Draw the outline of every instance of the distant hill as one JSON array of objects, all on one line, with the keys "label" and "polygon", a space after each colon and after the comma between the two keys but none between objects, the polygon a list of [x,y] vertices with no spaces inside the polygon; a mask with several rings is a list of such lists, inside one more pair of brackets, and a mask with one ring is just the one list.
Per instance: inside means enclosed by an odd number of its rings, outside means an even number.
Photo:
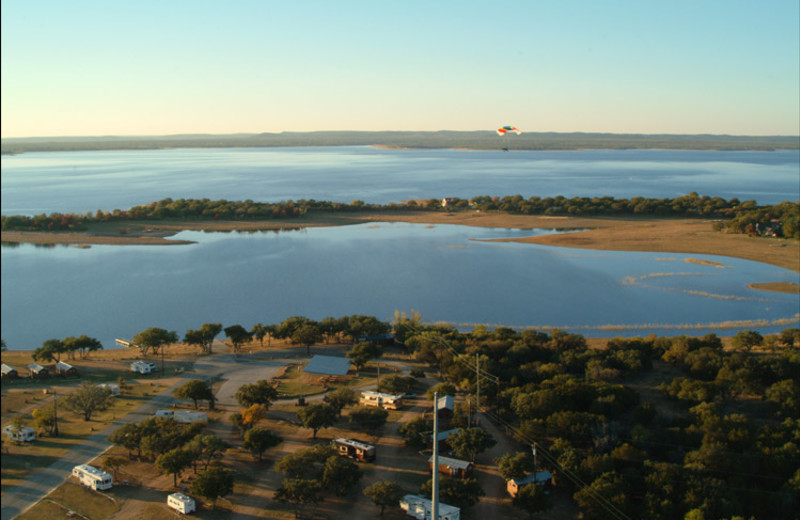
[{"label": "distant hill", "polygon": [[317,146],[381,146],[391,148],[442,149],[449,148],[483,150],[498,150],[506,147],[512,150],[645,149],[720,150],[773,150],[800,149],[800,136],[753,136],[703,135],[579,133],[524,133],[520,135],[498,136],[494,131],[440,131],[430,132],[392,131],[372,132],[350,131],[322,131],[318,132],[292,132],[249,134],[190,134],[159,136],[109,136],[4,138],[1,142],[0,151],[5,154],[39,151],[120,150],[179,148],[276,147]]}]

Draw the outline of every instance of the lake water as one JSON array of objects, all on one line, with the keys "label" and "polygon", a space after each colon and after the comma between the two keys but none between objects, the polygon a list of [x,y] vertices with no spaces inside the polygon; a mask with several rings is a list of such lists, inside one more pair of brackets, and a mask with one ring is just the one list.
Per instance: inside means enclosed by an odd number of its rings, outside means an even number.
[{"label": "lake water", "polygon": [[[714,256],[590,251],[478,240],[532,235],[532,231],[380,223],[282,232],[234,233],[181,232],[174,238],[198,241],[185,246],[2,247],[2,336],[10,348],[36,348],[48,339],[87,333],[112,349],[114,340],[156,325],[181,334],[206,322],[239,323],[249,329],[255,323],[276,323],[297,314],[315,319],[365,313],[388,321],[395,311],[420,310],[425,321],[447,321],[464,329],[480,324],[532,327],[556,326],[590,336],[666,334],[731,334],[744,327],[772,333],[797,324],[799,296],[756,291],[745,287],[749,282],[800,282],[798,273],[754,262]],[[3,214],[124,208],[170,196],[265,200],[310,198],[344,201],[389,202],[409,198],[511,194],[674,197],[688,192],[769,202],[798,198],[798,160],[796,152],[519,152],[391,151],[354,147],[343,149],[172,150],[136,152],[81,152],[3,157],[2,194]],[[690,262],[691,258],[719,263],[718,267]]]},{"label": "lake water", "polygon": [[366,147],[317,147],[313,148],[195,149],[29,153],[2,157],[0,204],[3,215],[124,209],[169,197],[267,201],[309,199],[348,202],[359,199],[369,203],[399,202],[406,199],[455,197],[468,198],[481,195],[566,196],[594,196],[672,198],[694,192],[712,197],[737,198],[767,204],[800,199],[800,151],[753,152],[675,151],[650,150],[541,152],[525,151],[388,150]]}]

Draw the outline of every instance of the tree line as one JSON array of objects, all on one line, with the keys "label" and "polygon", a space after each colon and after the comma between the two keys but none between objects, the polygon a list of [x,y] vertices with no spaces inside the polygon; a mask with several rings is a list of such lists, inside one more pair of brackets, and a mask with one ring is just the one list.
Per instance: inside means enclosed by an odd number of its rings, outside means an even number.
[{"label": "tree line", "polygon": [[726,221],[715,224],[716,229],[732,232],[758,234],[781,237],[800,238],[800,203],[787,201],[774,205],[757,205],[755,201],[703,196],[694,192],[681,197],[656,199],[639,197],[620,199],[612,197],[524,197],[520,195],[500,197],[484,195],[470,199],[450,198],[444,204],[441,198],[385,204],[370,204],[357,200],[346,203],[307,199],[282,201],[277,203],[199,199],[165,199],[125,210],[115,209],[111,211],[98,210],[94,213],[56,213],[31,216],[13,215],[0,217],[0,227],[4,230],[54,231],[81,231],[94,222],[129,222],[176,219],[181,220],[258,220],[296,218],[316,212],[392,211],[407,210],[442,211],[499,211],[514,214],[572,216],[628,216],[697,217],[721,219]]}]

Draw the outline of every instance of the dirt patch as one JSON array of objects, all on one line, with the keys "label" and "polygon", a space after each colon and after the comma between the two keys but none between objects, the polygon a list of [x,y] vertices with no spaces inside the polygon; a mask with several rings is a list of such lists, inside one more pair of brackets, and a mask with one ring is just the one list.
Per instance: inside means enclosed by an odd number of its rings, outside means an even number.
[{"label": "dirt patch", "polygon": [[750,284],[746,287],[753,289],[765,291],[792,294],[800,294],[800,284],[792,282],[775,282],[771,283],[758,283]]}]

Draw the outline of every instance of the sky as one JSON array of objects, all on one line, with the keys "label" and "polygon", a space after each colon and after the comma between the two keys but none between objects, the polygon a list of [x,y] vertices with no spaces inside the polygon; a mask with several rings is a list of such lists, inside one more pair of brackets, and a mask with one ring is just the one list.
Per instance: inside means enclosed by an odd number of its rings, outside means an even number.
[{"label": "sky", "polygon": [[289,0],[163,1],[1,0],[1,137],[130,135],[215,134],[335,130],[383,131],[490,130],[509,124],[529,132],[591,132],[673,134],[800,135],[800,2],[796,0],[561,0]]}]

